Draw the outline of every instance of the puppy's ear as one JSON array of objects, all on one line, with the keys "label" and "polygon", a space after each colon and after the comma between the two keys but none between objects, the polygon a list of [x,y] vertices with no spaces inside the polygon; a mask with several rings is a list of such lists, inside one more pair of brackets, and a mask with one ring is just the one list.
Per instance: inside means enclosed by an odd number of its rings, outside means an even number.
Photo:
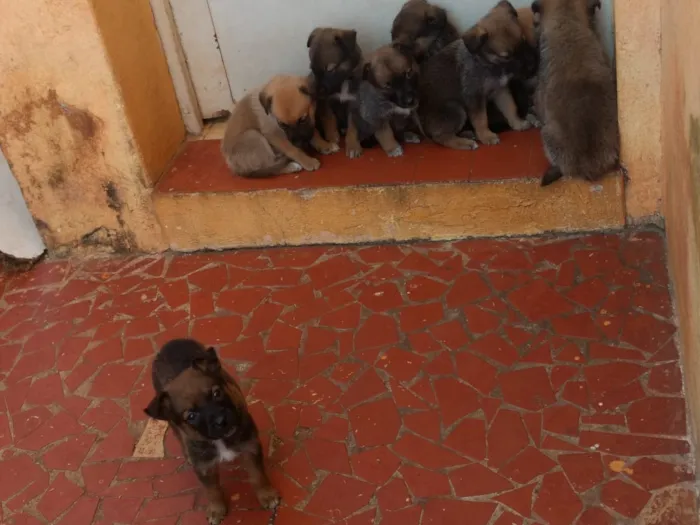
[{"label": "puppy's ear", "polygon": [[212,375],[213,374],[218,374],[221,370],[221,364],[215,349],[213,347],[209,347],[205,352],[205,357],[195,359],[192,363],[192,367],[206,374]]},{"label": "puppy's ear", "polygon": [[534,0],[531,5],[531,10],[532,10],[534,14],[541,14],[541,5],[539,0]]},{"label": "puppy's ear", "polygon": [[362,70],[362,79],[366,81],[372,82],[374,81],[374,77],[371,62],[367,62],[363,65]]},{"label": "puppy's ear", "polygon": [[309,75],[307,78],[307,82],[305,85],[303,84],[299,87],[299,91],[303,94],[311,98],[311,99],[315,99],[316,95],[316,86],[315,79],[313,75]]},{"label": "puppy's ear", "polygon": [[357,43],[357,34],[356,30],[348,30],[343,32],[343,33],[335,36],[335,40],[338,45],[347,53],[351,53],[355,50]]},{"label": "puppy's ear", "polygon": [[310,48],[312,44],[314,39],[317,37],[320,32],[320,28],[315,28],[310,34],[307,40],[307,48]]},{"label": "puppy's ear", "polygon": [[168,421],[172,419],[172,407],[170,397],[167,392],[161,392],[155,396],[144,410],[144,411],[150,418],[158,420]]},{"label": "puppy's ear", "polygon": [[272,96],[267,94],[264,90],[260,92],[259,97],[260,104],[261,104],[266,113],[266,114],[270,114],[270,112],[272,104]]},{"label": "puppy's ear", "polygon": [[507,9],[513,18],[517,20],[518,19],[518,15],[517,11],[511,3],[507,0],[502,0],[496,5],[499,7],[505,9]]},{"label": "puppy's ear", "polygon": [[481,26],[475,25],[464,34],[463,39],[465,45],[471,54],[478,52],[488,40],[489,35],[487,30]]},{"label": "puppy's ear", "polygon": [[445,9],[435,6],[433,7],[435,8],[425,13],[425,23],[432,27],[441,27],[445,25],[447,21],[447,14]]},{"label": "puppy's ear", "polygon": [[392,47],[397,51],[403,55],[409,58],[413,58],[415,55],[415,51],[413,46],[409,44],[402,40],[396,40],[392,42]]}]

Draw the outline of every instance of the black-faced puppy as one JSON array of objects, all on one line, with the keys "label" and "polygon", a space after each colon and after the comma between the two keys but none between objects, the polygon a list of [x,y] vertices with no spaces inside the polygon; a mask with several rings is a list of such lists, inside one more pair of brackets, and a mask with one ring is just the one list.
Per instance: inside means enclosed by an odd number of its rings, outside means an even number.
[{"label": "black-faced puppy", "polygon": [[399,43],[394,43],[380,48],[370,55],[361,69],[361,79],[355,99],[350,102],[350,112],[346,142],[346,153],[351,158],[359,157],[362,153],[361,141],[374,136],[386,154],[393,157],[403,155],[403,148],[396,139],[391,123],[397,118],[413,117],[419,101],[418,92],[419,70],[411,49]]},{"label": "black-faced puppy", "polygon": [[294,173],[302,170],[313,171],[320,167],[320,161],[306,154],[303,150],[308,144],[324,155],[338,150],[338,146],[325,141],[315,130],[315,115],[314,86],[311,77],[280,75],[272,78],[266,85],[247,94],[236,104],[228,121],[221,145],[221,151],[230,169],[238,175],[246,177],[265,177],[285,173]]},{"label": "black-faced puppy", "polygon": [[540,18],[540,66],[536,96],[537,112],[543,124],[542,135],[545,152],[551,165],[542,178],[542,185],[548,185],[564,176],[574,176],[594,181],[618,167],[620,146],[615,77],[609,58],[591,22],[591,0],[538,0],[532,3],[532,9]]},{"label": "black-faced puppy", "polygon": [[490,98],[506,118],[511,128],[517,130],[528,129],[532,124],[519,117],[508,83],[521,66],[522,56],[526,51],[522,28],[518,20],[518,13],[508,1],[502,0],[458,40],[449,45],[422,65],[421,78],[421,104],[419,112],[425,133],[436,142],[450,148],[461,149],[473,149],[477,147],[476,141],[460,135],[468,119],[471,124],[479,141],[485,144],[495,144],[499,142],[498,136],[489,129],[486,106]]},{"label": "black-faced puppy", "polygon": [[149,417],[168,422],[181,443],[184,453],[207,492],[209,503],[207,510],[208,523],[218,525],[228,512],[227,499],[222,490],[219,479],[218,463],[231,461],[240,455],[262,507],[270,509],[278,506],[279,494],[271,485],[265,470],[264,458],[256,426],[248,411],[244,396],[235,381],[223,368],[213,348],[206,348],[198,342],[188,339],[179,339],[168,342],[158,353],[153,363],[152,378],[156,395],[145,410]]},{"label": "black-faced puppy", "polygon": [[315,81],[317,100],[317,119],[324,137],[330,143],[338,145],[341,133],[347,126],[348,103],[357,89],[357,82],[355,82],[355,71],[362,62],[362,53],[357,41],[357,34],[355,30],[324,28],[315,28],[308,37],[307,44],[309,51],[310,65]]},{"label": "black-faced puppy", "polygon": [[403,6],[393,21],[391,33],[392,40],[413,47],[416,60],[419,64],[431,57],[445,47],[459,38],[459,32],[449,19],[447,13],[444,9],[425,0],[408,0]]},{"label": "black-faced puppy", "polygon": [[[513,75],[508,85],[516,106],[518,117],[526,120],[536,126],[540,125],[534,111],[534,95],[537,83],[537,73],[539,65],[539,48],[535,15],[529,6],[517,9],[518,21],[522,29],[524,44],[518,49]],[[509,122],[491,100],[487,107],[489,127],[495,134],[511,129]]]}]

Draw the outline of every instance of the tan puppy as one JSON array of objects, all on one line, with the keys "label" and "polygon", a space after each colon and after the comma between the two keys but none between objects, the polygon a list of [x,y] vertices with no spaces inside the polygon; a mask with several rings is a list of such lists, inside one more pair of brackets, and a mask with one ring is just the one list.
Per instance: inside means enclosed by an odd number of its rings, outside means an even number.
[{"label": "tan puppy", "polygon": [[229,167],[236,174],[246,177],[264,177],[304,170],[313,171],[320,167],[320,162],[306,154],[302,149],[309,143],[319,152],[325,154],[337,151],[338,147],[323,140],[315,130],[315,106],[312,81],[308,77],[279,75],[270,80],[266,85],[247,94],[236,104],[228,121],[221,147],[222,152]]},{"label": "tan puppy", "polygon": [[528,56],[535,51],[525,42],[517,11],[508,1],[502,0],[459,39],[446,47],[422,65],[420,90],[422,99],[419,111],[425,132],[437,143],[455,149],[473,149],[477,147],[476,142],[462,135],[462,130],[469,119],[479,141],[485,144],[498,144],[499,137],[490,129],[487,114],[487,101],[492,100],[513,130],[526,130],[532,125],[518,115],[517,108],[508,85],[511,79],[520,74],[524,64],[530,63]]},{"label": "tan puppy", "polygon": [[536,96],[537,112],[543,123],[542,134],[545,152],[552,166],[542,176],[542,186],[550,184],[563,176],[575,176],[594,181],[619,166],[620,141],[617,114],[615,76],[608,56],[591,23],[591,0],[538,0],[532,3],[532,10],[540,16],[540,70]]}]

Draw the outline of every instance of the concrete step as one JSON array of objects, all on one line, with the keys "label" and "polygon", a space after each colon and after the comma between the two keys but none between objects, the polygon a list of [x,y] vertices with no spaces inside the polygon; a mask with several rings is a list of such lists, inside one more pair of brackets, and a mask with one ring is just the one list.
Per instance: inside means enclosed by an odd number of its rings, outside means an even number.
[{"label": "concrete step", "polygon": [[615,173],[596,185],[576,180],[564,180],[546,188],[539,187],[539,178],[547,166],[538,131],[503,133],[499,146],[481,146],[477,151],[454,151],[432,144],[407,145],[402,158],[388,158],[379,148],[367,149],[361,159],[350,160],[342,152],[321,158],[323,167],[319,171],[259,180],[244,179],[231,174],[220,155],[218,140],[190,141],[158,183],[153,195],[158,216],[173,250],[180,251],[285,245],[340,244],[414,240],[445,240],[469,237],[536,234],[551,231],[589,231],[624,227],[623,179]]}]

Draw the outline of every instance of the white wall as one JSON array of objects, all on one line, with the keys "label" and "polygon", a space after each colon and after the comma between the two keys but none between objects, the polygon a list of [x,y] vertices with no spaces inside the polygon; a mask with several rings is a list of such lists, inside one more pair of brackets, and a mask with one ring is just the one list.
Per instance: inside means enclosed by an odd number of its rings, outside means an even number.
[{"label": "white wall", "polygon": [[1,150],[0,152],[0,252],[22,259],[32,259],[41,255],[45,248],[44,244],[37,230],[19,187]]},{"label": "white wall", "polygon": [[[389,42],[391,23],[405,0],[236,0],[208,0],[210,9],[233,97],[237,100],[248,90],[262,84],[274,74],[282,73],[305,74],[308,70],[307,38],[312,29],[319,26],[331,26],[357,29],[361,48],[366,52]],[[483,16],[497,0],[434,0],[437,4],[447,9],[460,30],[465,30]],[[612,0],[602,0],[603,6],[600,14],[602,35],[611,53],[613,45],[612,30]],[[511,0],[516,7],[529,6],[533,0]],[[195,2],[201,0],[185,0]]]}]

